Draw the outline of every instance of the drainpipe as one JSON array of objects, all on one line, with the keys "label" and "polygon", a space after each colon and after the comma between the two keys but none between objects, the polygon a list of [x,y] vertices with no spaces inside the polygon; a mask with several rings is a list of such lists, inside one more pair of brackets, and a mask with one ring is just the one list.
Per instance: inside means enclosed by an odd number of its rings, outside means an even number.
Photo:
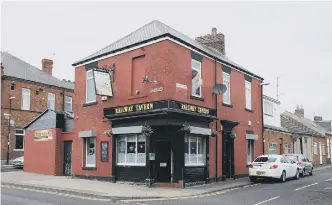
[{"label": "drainpipe", "polygon": [[265,146],[264,131],[264,120],[263,105],[263,86],[265,85],[261,85],[261,112],[262,128],[262,138],[263,138],[262,142],[262,146],[263,156],[265,153]]},{"label": "drainpipe", "polygon": [[[217,177],[218,169],[218,163],[217,165],[218,154],[217,149],[218,151],[218,120],[217,118],[216,120],[215,129],[217,134],[216,136],[215,151],[216,149],[215,154],[215,182],[219,181],[218,180],[218,175]],[[218,113],[217,104],[218,106],[217,98],[217,94],[215,94],[215,101],[216,117],[218,118]],[[215,58],[215,84],[217,84],[217,61]]]},{"label": "drainpipe", "polygon": [[62,92],[62,110],[64,113],[65,109],[65,90],[63,87]]}]

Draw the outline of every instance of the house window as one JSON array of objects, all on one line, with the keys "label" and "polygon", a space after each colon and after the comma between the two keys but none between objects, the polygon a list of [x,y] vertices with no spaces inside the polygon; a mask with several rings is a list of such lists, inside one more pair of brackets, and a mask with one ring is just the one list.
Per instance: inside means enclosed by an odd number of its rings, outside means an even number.
[{"label": "house window", "polygon": [[94,137],[90,137],[88,138],[84,138],[85,142],[85,146],[86,160],[85,166],[88,167],[96,167],[96,138]]},{"label": "house window", "polygon": [[22,88],[22,94],[21,109],[24,110],[30,110],[30,89],[24,88]]},{"label": "house window", "polygon": [[144,135],[123,135],[117,137],[117,165],[122,165],[141,166],[145,166],[146,164],[146,139]]},{"label": "house window", "polygon": [[314,142],[314,154],[317,155],[318,153],[318,149],[317,144],[318,143]]},{"label": "house window", "polygon": [[65,96],[65,108],[64,106],[65,111],[70,112],[72,112],[72,97],[70,96]]},{"label": "house window", "polygon": [[92,69],[87,71],[86,88],[86,103],[88,103],[95,102],[96,100],[96,94],[94,78],[93,71]]},{"label": "house window", "polygon": [[185,166],[204,166],[205,164],[205,157],[204,159],[205,153],[205,142],[204,137],[196,136],[186,136],[185,139]]},{"label": "house window", "polygon": [[201,71],[201,62],[199,62],[195,60],[192,59],[191,63],[192,67],[192,95],[197,97],[201,97],[202,95],[202,88]]},{"label": "house window", "polygon": [[325,145],[323,143],[322,146],[322,155],[326,155]]},{"label": "house window", "polygon": [[246,108],[250,110],[252,109],[251,100],[251,82],[247,81],[245,81],[245,90],[246,104]]},{"label": "house window", "polygon": [[271,116],[273,116],[273,103],[271,102],[264,102],[264,114]]},{"label": "house window", "polygon": [[224,94],[223,95],[223,103],[225,104],[229,104],[229,105],[231,104],[230,91],[230,74],[223,72],[223,83],[226,87],[227,88]]},{"label": "house window", "polygon": [[285,144],[285,148],[284,153],[286,154],[290,154],[291,152],[291,148],[290,144]]},{"label": "house window", "polygon": [[55,94],[52,93],[48,93],[48,109],[56,110],[55,109]]},{"label": "house window", "polygon": [[330,158],[330,152],[331,154],[330,145],[330,140],[331,139],[327,138],[327,146],[328,158]]},{"label": "house window", "polygon": [[15,145],[14,149],[17,150],[24,150],[24,130],[22,129],[15,129]]},{"label": "house window", "polygon": [[276,147],[276,143],[269,143],[269,147],[268,152],[270,154],[277,154],[276,151],[277,150]]},{"label": "house window", "polygon": [[253,156],[254,146],[254,140],[246,140],[247,156],[247,165],[251,164],[252,160],[253,162],[253,158],[254,154]]}]

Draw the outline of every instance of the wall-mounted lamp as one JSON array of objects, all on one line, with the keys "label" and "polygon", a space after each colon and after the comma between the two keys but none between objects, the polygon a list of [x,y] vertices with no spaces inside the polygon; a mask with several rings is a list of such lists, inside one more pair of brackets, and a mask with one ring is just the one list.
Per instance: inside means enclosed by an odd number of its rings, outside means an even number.
[{"label": "wall-mounted lamp", "polygon": [[160,83],[156,80],[150,80],[149,81],[148,76],[143,76],[142,79],[142,83],[152,83],[157,84]]}]

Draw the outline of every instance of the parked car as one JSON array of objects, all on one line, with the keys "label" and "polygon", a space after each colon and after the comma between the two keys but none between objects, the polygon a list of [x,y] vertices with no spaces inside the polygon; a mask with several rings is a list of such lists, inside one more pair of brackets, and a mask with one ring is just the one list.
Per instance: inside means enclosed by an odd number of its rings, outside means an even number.
[{"label": "parked car", "polygon": [[23,168],[24,164],[24,156],[20,156],[22,157],[17,157],[19,158],[14,159],[12,164],[14,168]]},{"label": "parked car", "polygon": [[311,162],[308,158],[301,154],[284,154],[284,156],[285,156],[292,160],[296,162],[300,169],[300,176],[303,177],[304,177],[305,174],[313,175],[313,167],[312,160]]},{"label": "parked car", "polygon": [[277,179],[281,181],[282,182],[284,182],[289,178],[299,179],[299,168],[295,162],[282,155],[261,155],[254,160],[249,167],[249,177],[251,181],[255,181],[259,178],[266,178]]}]

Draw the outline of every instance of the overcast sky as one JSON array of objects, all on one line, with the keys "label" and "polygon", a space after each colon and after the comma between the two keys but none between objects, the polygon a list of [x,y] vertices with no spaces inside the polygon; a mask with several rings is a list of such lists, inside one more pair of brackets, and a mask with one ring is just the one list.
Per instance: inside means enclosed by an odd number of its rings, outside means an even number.
[{"label": "overcast sky", "polygon": [[296,2],[290,3],[284,2],[268,3],[250,2],[242,3],[212,2],[208,3],[170,2],[166,3],[138,2],[133,3],[127,2],[120,3],[112,2],[76,2],[68,3],[64,2],[50,3],[7,2],[2,4],[2,51],[7,51],[35,66],[41,68],[41,58],[50,58],[54,60],[54,68],[53,73],[57,78],[74,80],[74,69],[70,64],[108,45],[153,20],[158,20],[193,38],[200,35],[210,33],[213,26],[226,35],[226,55],[232,60],[249,70],[263,77],[270,85],[265,87],[264,93],[275,98],[277,94],[276,82],[279,75],[279,99],[282,103],[283,109],[293,112],[297,104],[303,104],[305,111],[305,116],[313,120],[314,114],[323,116],[323,118],[332,120],[332,6],[332,2]]}]

